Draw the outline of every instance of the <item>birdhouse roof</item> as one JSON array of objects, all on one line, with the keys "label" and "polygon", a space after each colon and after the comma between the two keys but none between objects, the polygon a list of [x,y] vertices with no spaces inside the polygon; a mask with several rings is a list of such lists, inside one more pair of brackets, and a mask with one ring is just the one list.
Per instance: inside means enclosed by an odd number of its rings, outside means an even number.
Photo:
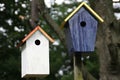
[{"label": "birdhouse roof", "polygon": [[93,9],[84,2],[82,2],[79,6],[66,17],[63,22],[61,26],[63,28],[66,22],[77,12],[78,12],[78,11],[81,7],[85,7],[92,15],[93,13],[93,16],[101,22],[105,22],[104,21]]},{"label": "birdhouse roof", "polygon": [[21,46],[25,41],[26,43],[26,39],[27,41],[35,32],[39,30],[49,41],[53,43],[54,41],[54,39],[49,36],[40,26],[35,27],[23,40],[22,38],[22,40],[17,46],[17,47]]}]

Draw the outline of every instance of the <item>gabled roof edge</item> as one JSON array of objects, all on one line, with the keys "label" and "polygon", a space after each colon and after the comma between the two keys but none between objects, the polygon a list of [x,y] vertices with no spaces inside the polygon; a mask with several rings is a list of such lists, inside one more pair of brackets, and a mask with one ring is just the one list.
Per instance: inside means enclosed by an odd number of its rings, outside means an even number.
[{"label": "gabled roof edge", "polygon": [[52,44],[55,40],[48,35],[42,28],[38,26],[38,28],[45,37],[49,39],[50,42],[51,40]]},{"label": "gabled roof edge", "polygon": [[33,35],[38,29],[38,27],[35,27],[26,37],[22,39],[22,41],[23,43]]},{"label": "gabled roof edge", "polygon": [[93,13],[93,14],[100,22],[104,22],[104,21],[95,11],[84,2],[84,6],[92,13]]},{"label": "gabled roof edge", "polygon": [[54,39],[49,36],[40,26],[36,26],[23,40],[22,38],[22,41],[16,46],[19,47],[28,39],[38,30],[40,30],[41,33],[47,38],[48,38],[49,41],[53,43],[54,41]]},{"label": "gabled roof edge", "polygon": [[104,22],[104,21],[95,11],[84,2],[82,2],[77,8],[70,13],[70,15],[65,18],[61,26],[62,29],[64,25],[77,11],[83,6],[84,6],[97,18],[100,22]]},{"label": "gabled roof edge", "polygon": [[82,2],[76,9],[71,12],[69,16],[67,16],[64,20],[64,22],[67,22],[78,10],[83,6],[84,2]]}]

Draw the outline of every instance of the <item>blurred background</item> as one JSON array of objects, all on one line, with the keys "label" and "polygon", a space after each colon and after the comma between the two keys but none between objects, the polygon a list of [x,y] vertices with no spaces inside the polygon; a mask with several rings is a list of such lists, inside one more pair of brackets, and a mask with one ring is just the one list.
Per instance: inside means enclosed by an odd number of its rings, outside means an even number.
[{"label": "blurred background", "polygon": [[[31,18],[31,1],[33,0],[0,0],[0,80],[23,80],[25,79],[21,78],[21,53],[19,48],[16,48],[16,46],[25,36],[27,34],[31,31],[31,22],[30,24]],[[35,80],[73,80],[73,63],[71,59],[71,56],[68,54],[66,49],[60,40],[58,36],[49,26],[49,25],[44,19],[41,15],[37,18],[39,19],[37,23],[38,24],[49,34],[58,42],[55,44],[50,44],[50,75],[43,79],[36,78],[38,79]],[[60,26],[65,17],[79,5],[81,1],[84,1],[88,3],[89,5],[89,1],[85,0],[44,0],[46,7],[49,13],[49,14],[56,23]],[[96,79],[97,80],[99,79],[99,68],[100,66],[98,56],[95,51],[92,55],[83,57],[84,62],[87,69]],[[120,0],[113,0],[112,6],[114,9],[114,14],[117,20],[119,21],[120,19]]]}]

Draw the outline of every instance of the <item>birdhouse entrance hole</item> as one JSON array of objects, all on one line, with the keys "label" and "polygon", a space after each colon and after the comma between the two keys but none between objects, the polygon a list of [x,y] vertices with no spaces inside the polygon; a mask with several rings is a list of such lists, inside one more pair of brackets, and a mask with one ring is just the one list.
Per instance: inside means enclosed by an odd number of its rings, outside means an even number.
[{"label": "birdhouse entrance hole", "polygon": [[81,27],[85,27],[86,26],[86,22],[85,21],[81,21],[80,23]]},{"label": "birdhouse entrance hole", "polygon": [[35,40],[35,44],[38,45],[40,45],[41,41],[40,43],[40,40],[36,39],[38,40]]}]

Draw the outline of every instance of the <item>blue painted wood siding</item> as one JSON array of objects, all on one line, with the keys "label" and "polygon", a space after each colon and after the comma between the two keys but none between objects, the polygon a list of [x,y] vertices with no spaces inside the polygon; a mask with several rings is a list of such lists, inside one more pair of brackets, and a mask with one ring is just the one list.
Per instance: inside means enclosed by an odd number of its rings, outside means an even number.
[{"label": "blue painted wood siding", "polygon": [[65,33],[66,38],[65,36],[66,39],[67,47],[69,53],[71,54],[73,51],[73,45],[71,36],[70,29],[68,26],[68,24],[66,29],[65,27],[65,31],[64,29]]},{"label": "blue painted wood siding", "polygon": [[[69,24],[70,32],[73,44],[73,48],[74,52],[89,52],[94,51],[95,43],[96,39],[97,25],[98,23],[96,19],[83,7],[69,20]],[[83,22],[87,23],[85,25],[84,23],[81,25],[80,23],[82,22]],[[81,26],[84,25],[86,26],[83,27]]]}]

